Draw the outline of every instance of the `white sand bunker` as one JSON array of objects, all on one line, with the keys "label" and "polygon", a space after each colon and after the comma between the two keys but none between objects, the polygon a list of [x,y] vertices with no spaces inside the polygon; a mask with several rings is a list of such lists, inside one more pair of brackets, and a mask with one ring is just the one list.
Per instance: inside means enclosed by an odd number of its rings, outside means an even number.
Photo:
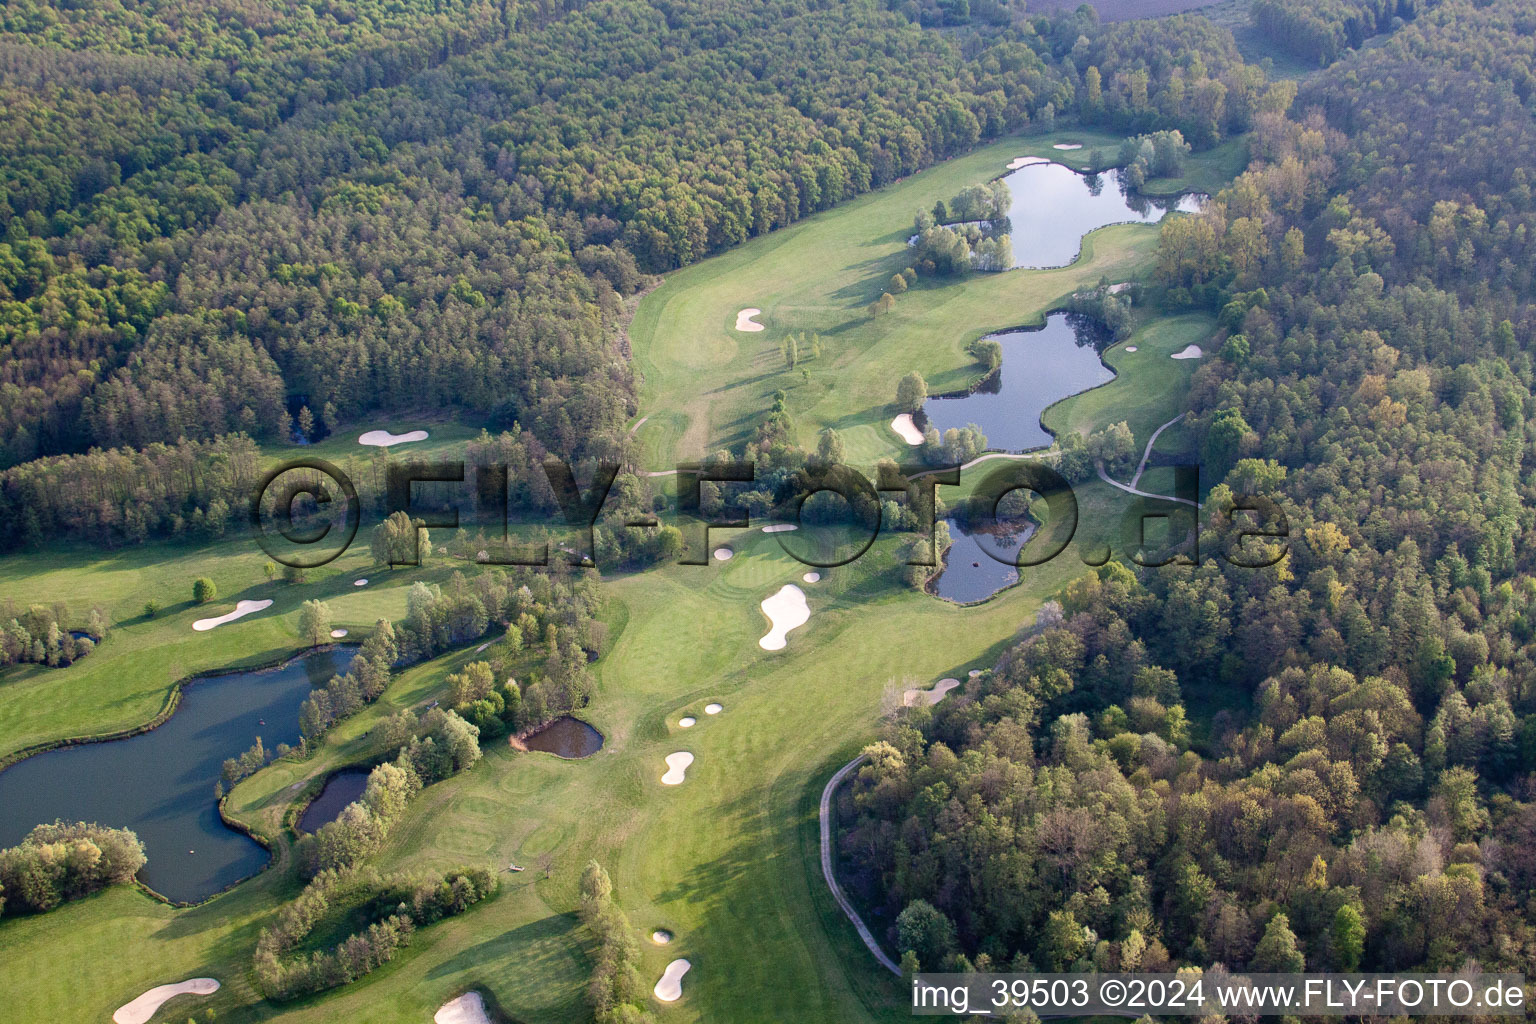
[{"label": "white sand bunker", "polygon": [[725,561],[733,557],[734,551],[728,547],[719,547],[714,550],[713,555],[716,560]]},{"label": "white sand bunker", "polygon": [[719,714],[723,709],[722,705],[718,703],[709,703],[704,709],[706,714],[711,716]]},{"label": "white sand bunker", "polygon": [[735,326],[735,331],[755,333],[765,330],[765,325],[753,321],[754,317],[761,315],[762,309],[751,307],[738,311]]},{"label": "white sand bunker", "polygon": [[695,757],[692,753],[684,751],[670,754],[664,759],[669,769],[661,778],[661,782],[665,785],[673,786],[682,784],[685,780],[687,768],[693,763]]},{"label": "white sand bunker", "polygon": [[1057,143],[1052,148],[1059,151],[1071,151],[1083,149],[1082,143]]},{"label": "white sand bunker", "polygon": [[146,1024],[165,1002],[180,994],[209,995],[220,989],[220,983],[214,978],[195,978],[180,983],[163,985],[151,989],[118,1009],[113,1015],[114,1024]]},{"label": "white sand bunker", "polygon": [[1179,360],[1188,359],[1200,359],[1203,355],[1203,351],[1199,345],[1193,344],[1189,344],[1184,349],[1177,353],[1172,354],[1171,358]]},{"label": "white sand bunker", "polygon": [[973,669],[968,672],[968,678],[974,678],[978,677],[982,674],[982,670],[978,669]]},{"label": "white sand bunker", "polygon": [[485,1006],[483,998],[479,992],[469,991],[446,1003],[436,1012],[433,1019],[436,1024],[493,1024]]},{"label": "white sand bunker", "polygon": [[663,929],[659,929],[653,932],[652,937],[653,942],[659,945],[665,945],[671,943],[673,936],[669,931]]},{"label": "white sand bunker", "polygon": [[263,610],[272,605],[273,601],[268,599],[254,601],[244,600],[238,602],[234,611],[218,617],[201,619],[194,622],[192,628],[196,631],[207,631],[255,612]]},{"label": "white sand bunker", "polygon": [[333,629],[330,633],[331,638],[342,638],[348,635],[348,630],[344,629]]},{"label": "white sand bunker", "polygon": [[800,529],[797,524],[773,524],[762,528],[762,532],[767,533],[789,532]]},{"label": "white sand bunker", "polygon": [[1133,345],[1129,345],[1125,347],[1124,351],[1131,353],[1138,351],[1138,347]]},{"label": "white sand bunker", "polygon": [[810,583],[820,582],[821,576],[818,572],[806,572],[802,577],[803,582]]},{"label": "white sand bunker", "polygon": [[1114,284],[1108,288],[1109,294],[1120,294],[1132,288],[1133,282],[1123,282]]},{"label": "white sand bunker", "polygon": [[653,989],[654,996],[659,1000],[665,1002],[674,1002],[682,996],[682,978],[691,969],[691,963],[686,959],[678,959],[671,962],[667,967],[663,975]]},{"label": "white sand bunker", "polygon": [[355,587],[359,587],[366,586],[369,581],[365,578],[358,578],[360,579],[354,580],[353,584]]},{"label": "white sand bunker", "polygon": [[906,443],[911,446],[921,445],[924,439],[924,434],[915,425],[912,414],[904,413],[895,417],[890,424],[891,429]]},{"label": "white sand bunker", "polygon": [[697,720],[694,716],[685,716],[680,719],[678,724],[680,728],[691,728],[696,724]]},{"label": "white sand bunker", "polygon": [[1048,159],[1036,156],[1020,156],[1011,161],[1007,166],[1007,170],[1016,170],[1023,167],[1050,162]]},{"label": "white sand bunker", "polygon": [[762,610],[769,620],[773,628],[758,642],[764,650],[774,651],[783,649],[787,642],[786,636],[789,631],[805,624],[810,619],[810,612],[803,591],[791,584],[785,584],[778,592],[761,602]]},{"label": "white sand bunker", "polygon": [[397,444],[426,440],[429,436],[426,430],[416,430],[397,435],[387,430],[371,430],[360,435],[358,439],[359,443],[366,446],[387,447]]},{"label": "white sand bunker", "polygon": [[959,686],[959,680],[955,678],[947,678],[940,680],[931,690],[909,689],[903,693],[903,705],[909,707],[924,704],[930,706],[936,705],[951,690]]}]

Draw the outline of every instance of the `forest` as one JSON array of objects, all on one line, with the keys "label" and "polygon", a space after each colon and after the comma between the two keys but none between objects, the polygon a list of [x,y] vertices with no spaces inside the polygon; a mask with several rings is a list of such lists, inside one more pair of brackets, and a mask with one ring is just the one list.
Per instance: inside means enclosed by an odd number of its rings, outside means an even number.
[{"label": "forest", "polygon": [[1234,495],[1278,494],[1292,533],[1288,559],[1264,570],[1237,569],[1203,553],[1201,565],[1133,574],[1112,564],[1070,585],[961,698],[891,723],[847,799],[843,856],[909,968],[1154,969],[1185,963],[1262,971],[1522,969],[1536,953],[1536,649],[1530,621],[1536,576],[1528,543],[1533,476],[1532,232],[1529,14],[1516,3],[1453,4],[1427,11],[1384,43],[1305,83],[1290,110],[1255,117],[1250,168],[1198,215],[1164,224],[1157,277],[1169,305],[1210,308],[1223,323],[1220,356],[1197,370],[1192,390],[1214,527],[1231,530]]},{"label": "forest", "polygon": [[[459,409],[496,430],[517,428],[562,457],[623,455],[635,388],[620,336],[626,300],[652,274],[702,258],[1004,134],[1071,116],[1127,130],[1171,126],[1200,146],[1245,129],[1266,100],[1260,73],[1243,65],[1228,35],[1194,17],[1100,26],[1090,12],[988,24],[964,46],[873,3],[790,0],[768,5],[605,1],[577,10],[504,4],[369,5],[342,25],[326,4],[287,11],[209,4],[9,5],[0,21],[0,275],[0,466],[32,465],[0,480],[9,537],[35,544],[52,527],[49,506],[83,474],[96,487],[154,445],[240,448],[244,443],[317,439],[376,410]],[[144,523],[118,487],[89,512],[116,544],[175,530],[169,515]],[[180,521],[215,512],[201,482],[178,489]]]}]

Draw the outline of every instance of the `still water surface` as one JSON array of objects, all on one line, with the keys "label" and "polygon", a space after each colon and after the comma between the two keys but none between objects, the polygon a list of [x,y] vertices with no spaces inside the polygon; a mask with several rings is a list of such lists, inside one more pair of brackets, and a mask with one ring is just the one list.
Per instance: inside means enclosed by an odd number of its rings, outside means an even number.
[{"label": "still water surface", "polygon": [[222,761],[246,751],[259,735],[270,752],[280,743],[297,744],[299,707],[315,685],[322,685],[351,662],[353,648],[305,654],[280,669],[204,677],[185,685],[176,711],[167,722],[148,732],[124,739],[61,748],[30,757],[0,772],[0,847],[17,844],[34,825],[59,819],[134,829],[143,843],[149,859],[139,878],[173,901],[199,901],[262,869],[269,854],[249,837],[226,826],[218,816],[213,787],[221,780]]}]

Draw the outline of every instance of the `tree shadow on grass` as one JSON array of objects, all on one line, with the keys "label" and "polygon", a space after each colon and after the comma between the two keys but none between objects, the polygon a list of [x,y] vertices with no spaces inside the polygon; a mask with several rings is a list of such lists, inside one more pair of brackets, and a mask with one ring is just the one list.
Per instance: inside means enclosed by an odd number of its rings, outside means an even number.
[{"label": "tree shadow on grass", "polygon": [[[544,983],[565,971],[567,961],[573,961],[584,970],[586,955],[577,917],[572,913],[546,917],[504,932],[469,947],[431,968],[425,977],[432,980],[469,972],[480,976],[471,983],[483,993],[489,994],[487,979],[496,978],[503,992],[537,993],[556,1000],[526,1010],[539,1016],[579,1017],[587,1011],[580,997],[570,994],[583,988]],[[508,1021],[515,1020],[503,1001],[495,1000],[498,1009]]]}]

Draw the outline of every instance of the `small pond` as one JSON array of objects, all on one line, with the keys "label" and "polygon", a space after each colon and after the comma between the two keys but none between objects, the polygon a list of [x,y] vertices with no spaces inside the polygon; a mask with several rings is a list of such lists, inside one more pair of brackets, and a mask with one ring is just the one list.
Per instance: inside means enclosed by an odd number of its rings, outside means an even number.
[{"label": "small pond", "polygon": [[1040,423],[1041,412],[1061,399],[1110,381],[1115,374],[1101,362],[1099,351],[1110,339],[1091,320],[1073,314],[1057,313],[1049,315],[1043,328],[1013,330],[988,336],[1002,346],[1003,362],[999,370],[981,382],[974,391],[960,396],[930,398],[924,406],[920,428],[932,425],[942,432],[974,423],[981,428],[991,449],[1017,452],[1049,445],[1053,439]]},{"label": "small pond", "polygon": [[35,824],[61,819],[132,828],[144,844],[149,859],[139,878],[173,901],[197,902],[262,869],[269,854],[247,836],[224,825],[218,814],[213,788],[221,779],[222,762],[247,750],[259,735],[270,752],[280,743],[297,744],[299,707],[315,685],[322,685],[349,663],[352,648],[307,653],[278,669],[202,677],[184,686],[178,708],[168,721],[153,730],[124,739],[58,748],[28,758],[0,772],[0,848],[17,844]]},{"label": "small pond", "polygon": [[1087,176],[1057,163],[1039,163],[1022,167],[1004,176],[1013,197],[1009,215],[1014,268],[1046,268],[1067,266],[1077,258],[1084,235],[1098,228],[1121,222],[1153,223],[1170,211],[1192,212],[1199,210],[1207,197],[1197,193],[1157,200],[1124,191],[1118,169]]},{"label": "small pond", "polygon": [[960,519],[952,517],[945,520],[949,527],[952,544],[944,556],[942,570],[929,586],[932,592],[945,599],[964,604],[983,600],[1020,581],[1017,566],[1000,561],[992,555],[1016,559],[1021,548],[1034,533],[1034,525],[1029,524],[1016,531],[997,529],[993,532],[969,532]]},{"label": "small pond", "polygon": [[318,831],[320,827],[336,819],[344,808],[362,796],[371,770],[363,768],[349,768],[335,772],[327,779],[321,792],[306,808],[300,818],[298,825],[299,831],[311,833]]},{"label": "small pond", "polygon": [[562,716],[528,737],[523,742],[528,750],[548,752],[567,759],[578,759],[588,757],[600,750],[604,742],[602,734],[590,725],[571,716]]}]

